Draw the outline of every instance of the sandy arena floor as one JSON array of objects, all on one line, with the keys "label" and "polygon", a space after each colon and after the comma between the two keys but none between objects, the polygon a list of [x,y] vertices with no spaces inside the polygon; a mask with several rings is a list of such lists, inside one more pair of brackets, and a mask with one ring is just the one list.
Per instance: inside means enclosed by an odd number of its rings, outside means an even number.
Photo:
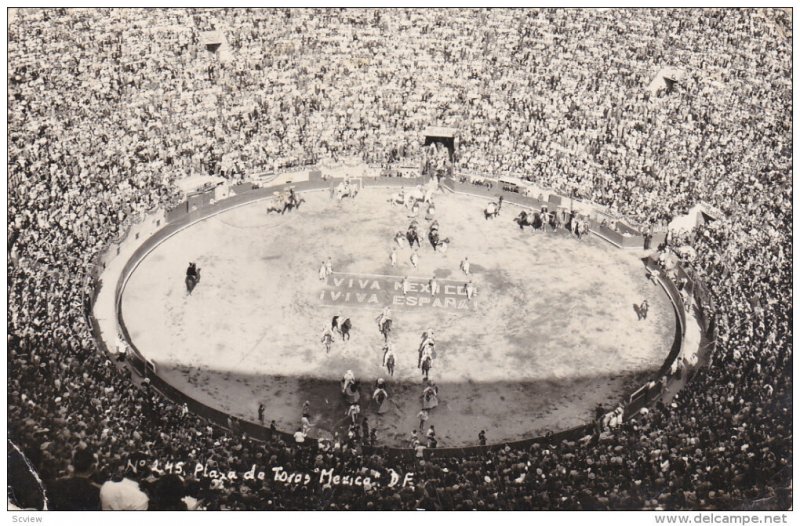
[{"label": "sandy arena floor", "polygon": [[[520,209],[508,204],[497,219],[485,221],[482,212],[485,200],[451,193],[435,196],[441,235],[452,240],[446,255],[435,253],[423,239],[418,270],[411,267],[408,244],[398,251],[398,266],[389,265],[394,232],[407,230],[409,210],[388,204],[390,190],[366,189],[354,201],[336,202],[325,192],[309,192],[299,212],[266,216],[266,201],[249,204],[201,221],[168,239],[145,258],[131,276],[123,295],[123,317],[137,349],[157,363],[159,374],[194,398],[254,422],[259,402],[266,404],[266,420],[275,419],[280,429],[294,431],[299,425],[303,401],[310,400],[315,436],[327,436],[344,425],[346,407],[339,393],[339,380],[348,368],[363,382],[362,409],[383,444],[405,445],[411,430],[417,428],[422,383],[416,355],[422,331],[435,329],[437,354],[431,376],[440,388],[440,405],[430,414],[442,447],[475,444],[479,430],[485,429],[490,442],[518,439],[568,428],[588,421],[597,403],[612,405],[658,370],[670,348],[675,324],[673,309],[662,289],[646,280],[642,263],[635,257],[592,236],[579,241],[562,233],[521,232],[512,219]],[[392,304],[397,368],[392,379],[382,366],[382,341],[375,320],[385,304]],[[320,341],[322,330],[336,312],[353,320],[352,340],[336,342],[327,356]],[[443,290],[438,302],[427,292],[411,293],[412,303],[391,287],[406,274],[420,288],[435,274]],[[369,399],[375,378],[386,377],[394,409],[381,416]],[[479,295],[470,303],[459,292],[466,280],[458,265],[467,256]],[[190,297],[186,293],[183,277],[189,260],[202,268],[202,280]],[[647,297],[651,309],[647,321],[638,321],[633,307]],[[319,264],[330,256],[335,274],[323,282],[318,276]],[[350,291],[349,304],[337,304]],[[427,223],[420,213],[421,228],[427,232]]]}]

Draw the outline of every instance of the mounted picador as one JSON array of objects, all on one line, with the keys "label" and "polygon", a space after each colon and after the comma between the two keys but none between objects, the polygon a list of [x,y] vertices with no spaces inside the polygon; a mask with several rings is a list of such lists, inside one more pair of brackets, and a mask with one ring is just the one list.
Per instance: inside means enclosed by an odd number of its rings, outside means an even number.
[{"label": "mounted picador", "polygon": [[193,262],[190,262],[188,267],[186,271],[186,275],[185,282],[188,294],[191,295],[192,291],[196,286],[200,279],[200,269],[195,266],[197,265]]}]

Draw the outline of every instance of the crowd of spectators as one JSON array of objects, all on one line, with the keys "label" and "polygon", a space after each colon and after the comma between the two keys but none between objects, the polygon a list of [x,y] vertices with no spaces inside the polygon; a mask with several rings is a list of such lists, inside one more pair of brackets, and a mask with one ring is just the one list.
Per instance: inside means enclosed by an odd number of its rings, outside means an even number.
[{"label": "crowd of spectators", "polygon": [[[635,10],[163,10],[23,9],[9,27],[8,435],[22,450],[51,490],[50,507],[184,509],[719,509],[760,506],[786,509],[790,504],[792,393],[791,94],[790,15],[782,10],[715,9]],[[722,216],[670,242],[697,250],[692,267],[712,296],[706,316],[716,327],[711,359],[674,399],[578,440],[465,454],[461,457],[388,458],[354,444],[301,445],[277,436],[264,443],[218,428],[159,395],[98,349],[85,316],[91,291],[92,260],[142,213],[178,202],[177,179],[198,173],[234,176],[351,155],[382,165],[409,160],[439,167],[451,161],[441,150],[423,148],[419,131],[431,124],[460,128],[454,170],[524,175],[541,185],[575,193],[645,224],[672,218],[703,198]],[[327,470],[387,481],[389,470],[414,474],[414,485],[288,484],[271,478],[216,483],[192,473],[160,475],[141,466],[140,459],[183,461],[243,473],[255,465],[301,473]],[[684,70],[682,80],[654,93],[647,86],[664,65]],[[211,53],[203,44],[203,34],[214,29],[225,35],[224,52]]]}]

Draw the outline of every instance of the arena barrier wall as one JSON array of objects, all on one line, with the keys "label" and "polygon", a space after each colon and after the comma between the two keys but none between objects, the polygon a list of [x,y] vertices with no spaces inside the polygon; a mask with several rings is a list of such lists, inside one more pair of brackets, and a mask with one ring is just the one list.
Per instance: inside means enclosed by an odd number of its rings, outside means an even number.
[{"label": "arena barrier wall", "polygon": [[[590,423],[560,432],[532,438],[491,444],[450,448],[426,448],[423,453],[424,458],[462,458],[466,456],[503,450],[507,447],[514,449],[527,449],[535,444],[546,445],[556,444],[563,441],[577,441],[593,432],[596,426]],[[375,447],[362,445],[362,449],[365,454],[384,454],[394,458],[401,458],[408,461],[413,461],[416,456],[416,451],[409,448],[396,448],[385,446]]]},{"label": "arena barrier wall", "polygon": [[442,181],[442,186],[455,192],[495,200],[502,195],[505,202],[538,210],[545,206],[554,206],[543,200],[513,191],[503,190],[500,184],[491,188],[481,185],[456,181],[451,179],[447,179]]},{"label": "arena barrier wall", "polygon": [[[143,378],[149,378],[152,386],[175,403],[187,406],[190,411],[219,427],[235,432],[243,432],[257,440],[280,438],[288,442],[293,441],[290,434],[280,431],[273,437],[268,428],[257,423],[238,419],[195,400],[172,386],[158,376],[156,367],[149,367],[147,359],[140,353],[131,339],[124,322],[121,307],[121,294],[129,277],[146,254],[167,238],[195,222],[229,209],[272,196],[273,192],[293,187],[299,192],[331,189],[339,179],[297,182],[261,187],[253,186],[239,193],[235,192],[228,198],[190,211],[187,206],[179,206],[167,212],[154,212],[144,219],[142,228],[137,229],[138,235],[129,236],[130,230],[116,243],[109,247],[118,254],[121,243],[130,242],[140,243],[123,268],[115,287],[115,307],[120,331],[129,348],[127,360],[133,370]],[[641,408],[653,404],[661,395],[667,385],[662,380],[671,381],[665,375],[681,352],[686,321],[681,295],[676,285],[666,275],[658,280],[671,299],[677,315],[676,333],[671,350],[659,372],[659,377],[633,392],[623,404],[625,419],[635,416]],[[424,456],[457,456],[498,450],[506,447],[528,448],[534,444],[550,444],[566,440],[577,440],[599,430],[596,423],[587,423],[555,434],[483,446],[425,449]],[[479,197],[496,197],[501,194],[510,203],[536,208],[546,205],[538,199],[502,189],[488,188],[447,179],[442,181],[442,185],[451,190]],[[424,183],[428,177],[400,178],[364,177],[364,187],[403,187]],[[365,447],[363,451],[387,454],[393,457],[413,459],[416,452],[407,448]],[[99,290],[101,265],[96,266],[94,287],[86,287],[91,291],[87,296],[87,309],[90,313]],[[109,354],[95,317],[90,315],[88,320],[99,348]],[[711,339],[714,329],[713,324],[706,326],[704,317],[699,317],[702,331]],[[318,440],[308,437],[305,444],[315,446]],[[105,262],[107,253],[96,260]],[[148,231],[153,233],[148,237],[142,237]],[[693,280],[681,269],[688,280]],[[692,290],[703,290],[701,286]]]},{"label": "arena barrier wall", "polygon": [[377,187],[400,188],[407,187],[412,188],[418,185],[423,185],[428,182],[429,178],[420,176],[421,177],[362,177],[363,187]]},{"label": "arena barrier wall", "polygon": [[627,226],[620,222],[617,222],[617,227],[620,231],[625,227],[626,232],[622,232],[612,229],[607,226],[590,220],[590,232],[620,248],[641,249],[644,247],[644,236],[638,233],[634,234],[630,234],[631,231],[636,232],[632,228]]}]

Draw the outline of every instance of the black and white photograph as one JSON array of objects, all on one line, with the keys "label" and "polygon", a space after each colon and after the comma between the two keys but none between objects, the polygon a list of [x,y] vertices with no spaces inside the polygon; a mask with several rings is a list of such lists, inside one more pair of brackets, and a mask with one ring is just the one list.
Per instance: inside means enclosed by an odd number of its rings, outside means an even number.
[{"label": "black and white photograph", "polygon": [[[790,524],[793,513],[793,8],[785,6],[560,5],[373,5],[344,6],[7,6],[7,404],[7,522],[108,523],[107,511],[327,512],[510,511],[499,520],[615,524]],[[311,520],[411,520],[407,515],[305,514]],[[295,521],[288,514],[233,514],[244,522]],[[141,517],[117,512],[110,520],[137,521]]]}]

